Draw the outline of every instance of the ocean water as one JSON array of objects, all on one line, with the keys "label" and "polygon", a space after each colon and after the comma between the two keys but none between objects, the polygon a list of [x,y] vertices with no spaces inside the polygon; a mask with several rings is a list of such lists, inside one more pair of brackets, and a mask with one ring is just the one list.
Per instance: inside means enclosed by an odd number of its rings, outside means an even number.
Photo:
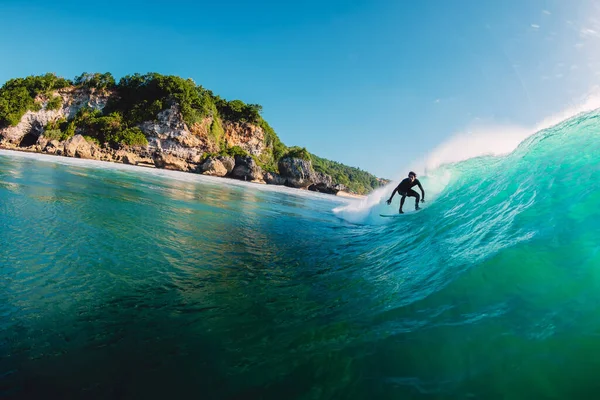
[{"label": "ocean water", "polygon": [[[394,186],[379,190],[363,202],[283,188],[88,161],[0,151],[0,397],[13,398],[390,399],[544,399],[599,398],[600,387],[600,114],[590,111],[532,135],[508,155],[479,157],[436,167],[420,178],[427,193],[424,210],[397,218],[381,218],[378,214],[397,211],[398,197],[390,207],[384,203]],[[413,209],[414,200],[408,198],[405,209]]]}]

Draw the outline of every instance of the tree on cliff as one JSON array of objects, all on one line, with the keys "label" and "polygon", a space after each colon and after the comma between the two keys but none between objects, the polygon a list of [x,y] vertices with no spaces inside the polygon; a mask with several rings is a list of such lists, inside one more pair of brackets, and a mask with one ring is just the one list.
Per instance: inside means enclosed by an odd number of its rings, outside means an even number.
[{"label": "tree on cliff", "polygon": [[103,74],[99,73],[84,73],[76,77],[74,81],[74,85],[88,88],[103,89],[111,89],[115,87],[116,83],[115,79],[111,73],[108,72]]}]

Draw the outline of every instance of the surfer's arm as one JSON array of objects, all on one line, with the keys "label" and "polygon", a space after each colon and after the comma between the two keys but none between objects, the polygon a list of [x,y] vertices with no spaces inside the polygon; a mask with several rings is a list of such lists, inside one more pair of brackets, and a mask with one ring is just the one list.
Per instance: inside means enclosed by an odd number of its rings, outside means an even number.
[{"label": "surfer's arm", "polygon": [[398,191],[398,187],[396,187],[392,193],[390,197],[387,201],[388,206],[391,203],[392,199],[397,191]]},{"label": "surfer's arm", "polygon": [[425,197],[425,192],[420,182],[418,182],[418,186],[421,191],[422,195],[422,201],[424,201]]}]

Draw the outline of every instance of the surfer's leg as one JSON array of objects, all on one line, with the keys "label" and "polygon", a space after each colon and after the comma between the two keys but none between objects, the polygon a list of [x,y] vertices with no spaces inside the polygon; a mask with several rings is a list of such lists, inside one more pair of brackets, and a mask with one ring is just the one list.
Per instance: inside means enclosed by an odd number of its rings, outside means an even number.
[{"label": "surfer's leg", "polygon": [[400,203],[399,213],[403,213],[402,209],[403,207],[404,202],[406,197],[406,194],[404,193],[402,193],[402,195]]},{"label": "surfer's leg", "polygon": [[416,199],[415,202],[415,210],[418,210],[419,208],[420,195],[415,191],[411,189],[407,194],[408,196],[417,198]]}]

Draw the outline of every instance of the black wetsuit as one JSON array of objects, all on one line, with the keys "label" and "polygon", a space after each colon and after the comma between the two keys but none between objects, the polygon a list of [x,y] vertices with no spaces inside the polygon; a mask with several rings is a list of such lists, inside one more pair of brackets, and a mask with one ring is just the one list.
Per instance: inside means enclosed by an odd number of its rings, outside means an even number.
[{"label": "black wetsuit", "polygon": [[403,213],[402,209],[406,197],[415,197],[415,208],[416,210],[420,209],[418,204],[420,200],[420,195],[411,188],[415,186],[419,186],[424,198],[425,194],[424,190],[418,179],[415,178],[412,182],[410,178],[406,178],[400,182],[400,183],[394,190],[387,202],[389,206],[396,192],[401,196],[399,212]]},{"label": "black wetsuit", "polygon": [[[402,209],[406,197],[415,197],[415,209],[418,210],[419,208],[420,195],[411,188],[418,185],[423,192],[423,199],[424,197],[424,192],[419,180],[415,178],[412,182],[410,178],[406,178],[396,187],[395,191],[397,191],[401,197],[399,212],[402,213]],[[389,202],[391,201],[391,197],[388,201]]]},{"label": "black wetsuit", "polygon": [[418,185],[420,186],[420,183],[418,179],[414,179],[416,180],[412,181],[408,178],[406,178],[398,185],[397,190],[398,188],[398,192],[401,196],[416,197],[417,199],[420,197],[418,193],[411,188]]}]

